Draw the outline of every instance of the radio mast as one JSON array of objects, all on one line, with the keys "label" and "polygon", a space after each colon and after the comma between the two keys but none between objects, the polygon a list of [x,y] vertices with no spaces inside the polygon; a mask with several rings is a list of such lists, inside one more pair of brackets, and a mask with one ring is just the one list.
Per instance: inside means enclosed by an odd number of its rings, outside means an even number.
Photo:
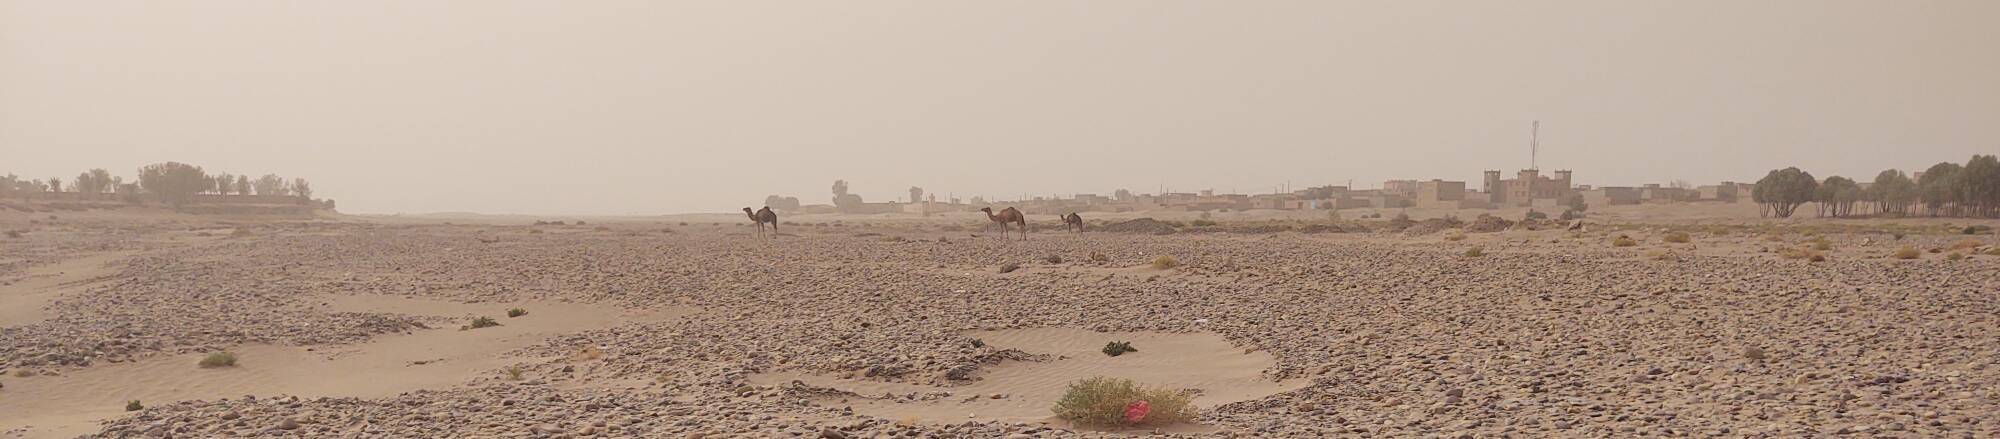
[{"label": "radio mast", "polygon": [[1531,165],[1529,169],[1538,171],[1537,161],[1538,157],[1538,139],[1539,121],[1537,120],[1531,124],[1531,140],[1530,144],[1531,148]]}]

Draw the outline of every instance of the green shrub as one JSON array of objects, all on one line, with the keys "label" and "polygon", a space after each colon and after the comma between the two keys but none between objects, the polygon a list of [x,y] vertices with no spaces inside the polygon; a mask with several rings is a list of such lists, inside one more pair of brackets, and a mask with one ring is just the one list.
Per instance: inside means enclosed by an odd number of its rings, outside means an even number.
[{"label": "green shrub", "polygon": [[461,330],[486,328],[489,327],[502,326],[496,320],[490,317],[482,316],[472,320],[470,324],[461,328]]},{"label": "green shrub", "polygon": [[1154,258],[1150,263],[1151,266],[1156,269],[1171,269],[1179,266],[1180,262],[1171,256],[1164,255]]},{"label": "green shrub", "polygon": [[511,318],[523,316],[528,314],[527,310],[520,308],[512,308],[507,311],[507,316]]},{"label": "green shrub", "polygon": [[[1180,390],[1141,387],[1130,380],[1094,377],[1073,382],[1052,409],[1056,416],[1080,425],[1106,427],[1150,425],[1164,425],[1193,420],[1198,413],[1192,404],[1192,395]],[[1127,419],[1126,410],[1139,402],[1145,402],[1150,408],[1142,419]]]},{"label": "green shrub", "polygon": [[1110,342],[1101,350],[1106,356],[1116,357],[1129,352],[1137,352],[1138,350],[1130,345],[1130,342]]},{"label": "green shrub", "polygon": [[198,362],[199,366],[203,368],[232,367],[237,366],[237,357],[232,353],[224,351],[220,352],[214,352],[207,355]]},{"label": "green shrub", "polygon": [[124,407],[125,411],[136,411],[141,410],[144,408],[139,400],[129,400]]}]

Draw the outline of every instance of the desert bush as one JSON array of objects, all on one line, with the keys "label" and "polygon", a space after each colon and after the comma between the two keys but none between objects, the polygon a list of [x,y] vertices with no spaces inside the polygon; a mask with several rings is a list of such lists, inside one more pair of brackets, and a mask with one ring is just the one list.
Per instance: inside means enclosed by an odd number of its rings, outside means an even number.
[{"label": "desert bush", "polygon": [[1671,232],[1663,235],[1663,241],[1669,243],[1688,243],[1691,239],[1687,233],[1683,232]]},{"label": "desert bush", "polygon": [[1065,393],[1055,404],[1053,411],[1057,417],[1085,426],[1116,426],[1165,425],[1194,419],[1197,413],[1189,393],[1178,390],[1142,387],[1128,379],[1113,379],[1102,376],[1071,382]]},{"label": "desert bush", "polygon": [[998,272],[1001,273],[1010,273],[1019,269],[1020,265],[1017,263],[1012,262],[1008,262],[999,267]]},{"label": "desert bush", "polygon": [[1817,251],[1827,251],[1832,250],[1832,244],[1822,237],[1813,241],[1812,248]]},{"label": "desert bush", "polygon": [[1808,257],[1809,262],[1822,262],[1826,260],[1823,254],[1814,253]]},{"label": "desert bush", "polygon": [[524,370],[518,365],[510,365],[504,372],[508,381],[521,381],[524,377]]},{"label": "desert bush", "polygon": [[1897,259],[1918,259],[1922,253],[1913,246],[1904,246],[1899,248],[1892,253],[1892,256]]},{"label": "desert bush", "polygon": [[507,311],[507,316],[511,318],[523,316],[528,314],[527,310],[520,308],[512,308]]},{"label": "desert bush", "polygon": [[486,328],[489,327],[502,326],[496,320],[490,317],[482,316],[472,320],[470,324],[461,328],[461,330]]},{"label": "desert bush", "polygon": [[1151,267],[1164,270],[1167,269],[1171,269],[1179,266],[1180,262],[1172,256],[1162,255],[1153,259],[1150,263]]},{"label": "desert bush", "polygon": [[1044,258],[1044,262],[1051,264],[1060,264],[1064,262],[1064,259],[1059,255],[1049,255]]},{"label": "desert bush", "polygon": [[1109,258],[1105,255],[1101,253],[1097,252],[1092,252],[1088,257],[1091,262],[1109,262]]},{"label": "desert bush", "polygon": [[126,404],[124,408],[125,411],[138,411],[144,408],[139,400],[129,400]]},{"label": "desert bush", "polygon": [[1132,347],[1130,342],[1110,342],[1101,350],[1105,355],[1115,357],[1130,352],[1137,352],[1138,350]]},{"label": "desert bush", "polygon": [[1951,261],[1955,261],[1960,260],[1965,258],[1964,254],[1957,252],[1952,252],[1946,255],[1946,259]]},{"label": "desert bush", "polygon": [[1778,250],[1779,256],[1785,259],[1807,259],[1820,258],[1817,260],[1824,260],[1823,256],[1817,251],[1806,248],[1793,248],[1787,247]]},{"label": "desert bush", "polygon": [[1458,232],[1455,232],[1444,235],[1444,239],[1448,241],[1460,241],[1465,239],[1467,237],[1462,233]]},{"label": "desert bush", "polygon": [[233,353],[224,351],[211,353],[207,355],[198,362],[199,366],[205,368],[228,367],[236,366],[237,362],[237,358]]},{"label": "desert bush", "polygon": [[1646,259],[1664,261],[1675,259],[1674,255],[1670,252],[1660,249],[1652,249],[1643,253],[1643,255]]},{"label": "desert bush", "polygon": [[1612,246],[1617,247],[1629,247],[1637,245],[1637,241],[1625,235],[1621,235],[1613,239]]},{"label": "desert bush", "polygon": [[1468,249],[1464,252],[1464,256],[1469,257],[1480,257],[1484,255],[1483,251],[1483,247],[1475,246]]}]

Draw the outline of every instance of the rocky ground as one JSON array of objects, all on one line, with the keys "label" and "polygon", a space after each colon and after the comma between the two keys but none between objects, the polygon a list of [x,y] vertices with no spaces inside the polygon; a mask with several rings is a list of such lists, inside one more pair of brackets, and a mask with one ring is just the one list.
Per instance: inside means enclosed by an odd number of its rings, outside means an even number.
[{"label": "rocky ground", "polygon": [[[1945,257],[1984,249],[1944,250],[1968,237],[1992,246],[1993,236],[1756,227],[1690,229],[1691,243],[1664,243],[1665,228],[1635,226],[1578,232],[1499,227],[1481,219],[1473,230],[1409,235],[1346,225],[1325,227],[1132,225],[1127,233],[1036,233],[1026,243],[974,236],[977,227],[798,225],[772,241],[757,241],[746,226],[672,223],[542,226],[295,224],[154,230],[94,235],[86,228],[41,228],[0,248],[35,252],[28,259],[59,258],[112,249],[136,251],[107,279],[52,306],[52,320],[0,330],[1,385],[18,370],[57,374],[94,364],[249,343],[338,345],[436,323],[397,314],[323,312],[310,305],[322,294],[365,293],[487,301],[555,299],[643,308],[692,307],[701,310],[687,318],[565,335],[524,350],[523,380],[491,378],[384,399],[294,398],[272,395],[216,401],[161,402],[105,424],[100,436],[308,436],[1043,437],[1103,434],[1007,423],[919,424],[871,418],[808,401],[830,389],[747,384],[748,373],[792,371],[939,386],[941,393],[1001,361],[1034,361],[1033,353],[996,349],[960,333],[979,328],[1074,327],[1106,331],[1210,331],[1278,358],[1267,377],[1312,380],[1305,389],[1203,410],[1207,431],[1178,435],[1451,437],[1766,436],[1991,437],[2000,427],[2000,256]],[[1826,245],[1822,262],[1781,257],[1777,249],[1818,245]],[[1903,245],[1940,250],[1910,261],[1887,257]],[[1183,264],[1168,271],[1145,267],[1161,255]],[[1629,248],[1609,244],[1619,234],[1640,242]]]}]

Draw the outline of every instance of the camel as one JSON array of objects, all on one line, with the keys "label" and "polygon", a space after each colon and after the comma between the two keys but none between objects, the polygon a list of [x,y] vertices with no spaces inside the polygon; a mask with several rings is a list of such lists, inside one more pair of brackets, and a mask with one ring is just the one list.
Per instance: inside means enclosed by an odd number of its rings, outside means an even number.
[{"label": "camel", "polygon": [[1004,240],[1010,222],[1016,224],[1021,228],[1022,240],[1027,240],[1027,227],[1024,216],[1021,212],[1012,207],[1004,208],[997,216],[990,207],[984,207],[979,210],[984,212],[990,220],[1000,225],[1002,230],[1002,237]]},{"label": "camel", "polygon": [[757,224],[758,232],[760,238],[764,236],[764,224],[769,223],[773,234],[777,232],[778,221],[777,216],[767,205],[760,210],[753,212],[748,206],[742,209],[751,220]]},{"label": "camel", "polygon": [[1073,212],[1066,215],[1061,218],[1064,224],[1066,229],[1072,229],[1079,233],[1084,232],[1084,224],[1082,219],[1079,214]]}]

